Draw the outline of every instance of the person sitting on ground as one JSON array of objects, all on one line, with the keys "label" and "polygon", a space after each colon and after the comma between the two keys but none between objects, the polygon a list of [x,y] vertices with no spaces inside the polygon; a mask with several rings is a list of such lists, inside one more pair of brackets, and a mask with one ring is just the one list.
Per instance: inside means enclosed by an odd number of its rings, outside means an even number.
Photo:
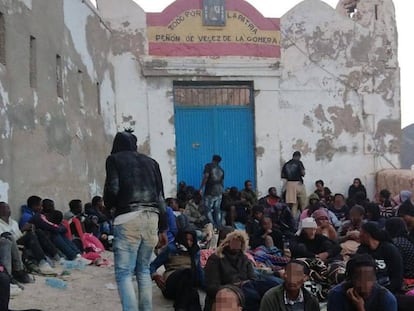
[{"label": "person sitting on ground", "polygon": [[364,254],[354,256],[348,262],[346,268],[346,281],[336,286],[329,292],[328,297],[327,311],[347,311],[351,310],[362,311],[397,311],[397,303],[396,299],[392,293],[378,283],[376,275],[376,263],[370,255]]},{"label": "person sitting on ground", "polygon": [[246,224],[246,233],[248,234],[249,238],[249,246],[252,248],[254,248],[253,244],[252,246],[252,241],[254,241],[254,237],[258,236],[259,235],[262,228],[261,227],[260,223],[262,219],[264,216],[263,209],[264,211],[263,206],[257,205],[252,208],[252,213],[251,217],[250,215]]},{"label": "person sitting on ground", "polygon": [[404,221],[401,218],[395,217],[387,219],[385,224],[385,228],[387,232],[391,238],[393,243],[397,248],[401,254],[403,262],[403,276],[405,280],[406,278],[405,285],[414,285],[414,244],[408,238],[408,233],[406,225]]},{"label": "person sitting on ground", "polygon": [[273,228],[272,221],[270,217],[264,216],[260,221],[260,230],[256,234],[251,236],[249,243],[252,248],[254,249],[260,246],[265,246],[269,248],[277,247],[278,249],[283,251],[283,236],[281,232]]},{"label": "person sitting on ground", "polygon": [[304,288],[304,283],[308,280],[309,270],[303,261],[293,260],[286,265],[284,275],[283,274],[284,283],[267,291],[262,300],[260,306],[260,311],[292,310],[320,311],[319,303],[316,297],[312,295]]},{"label": "person sitting on ground", "polygon": [[408,199],[410,199],[412,195],[412,192],[408,190],[401,190],[399,194],[395,196],[391,199],[391,202],[394,207],[395,216],[396,215],[398,215],[398,210],[400,205]]},{"label": "person sitting on ground", "polygon": [[49,238],[61,253],[69,260],[79,260],[89,265],[90,261],[85,259],[81,256],[81,252],[74,243],[67,238],[66,235],[67,230],[62,223],[63,217],[63,213],[57,210],[53,211],[49,214],[50,219],[55,222],[50,221],[42,212],[42,198],[35,196],[33,196],[28,199],[28,206],[32,206],[36,212],[32,218],[30,219],[30,223],[36,227],[42,230],[47,234]]},{"label": "person sitting on ground", "polygon": [[[84,251],[83,238],[83,234],[88,231],[85,229],[94,226],[98,226],[98,219],[89,218],[84,212],[83,207],[82,201],[78,199],[74,199],[69,202],[69,206],[70,210],[64,214],[64,218],[67,222],[68,220],[70,232],[72,236],[72,242],[80,249],[78,250]],[[79,222],[73,220],[76,218]]]},{"label": "person sitting on ground", "polygon": [[[42,247],[42,245],[46,246],[45,249],[50,251],[51,258],[58,258],[57,251],[53,244],[44,233],[41,229],[36,230],[32,224],[28,223],[22,227],[23,232],[19,229],[18,224],[15,220],[11,218],[11,211],[9,205],[5,202],[0,202],[0,234],[4,235],[8,233],[12,236],[8,237],[12,240],[12,257],[18,256],[17,258],[13,258],[13,261],[18,261],[18,267],[21,267],[20,261],[20,256],[17,250],[17,245],[24,245],[23,254],[27,257],[32,257],[37,266],[37,270],[42,274],[49,275],[57,274],[47,261],[45,252]],[[18,282],[25,283],[31,282],[32,280],[23,269],[21,269],[16,271],[8,270]]]},{"label": "person sitting on ground", "polygon": [[190,198],[188,196],[187,186],[185,182],[184,181],[180,181],[178,185],[177,193],[176,195],[179,207],[181,208],[179,209],[185,209],[186,205],[188,202]]},{"label": "person sitting on ground", "polygon": [[318,226],[317,230],[317,234],[321,234],[327,237],[331,240],[335,241],[337,238],[337,233],[335,229],[330,222],[329,217],[327,210],[326,210],[322,208],[315,211],[312,215],[312,216],[315,220]]},{"label": "person sitting on ground", "polygon": [[187,218],[190,225],[199,230],[201,230],[208,223],[209,223],[207,216],[206,211],[204,207],[202,197],[200,193],[196,192],[195,191],[193,198],[187,203],[184,212],[184,216],[185,214]]},{"label": "person sitting on ground", "polygon": [[410,199],[406,199],[400,206],[398,210],[398,217],[401,217],[404,221],[406,223],[409,234],[408,235],[409,239],[414,243],[414,206],[411,201]]},{"label": "person sitting on ground", "polygon": [[323,180],[317,180],[315,183],[316,191],[315,189],[314,193],[317,194],[321,202],[322,202],[327,206],[328,206],[332,203],[333,197],[332,199],[332,194],[331,190],[327,187],[324,186],[324,184]]},{"label": "person sitting on ground", "polygon": [[221,205],[221,210],[226,214],[230,213],[231,209],[235,209],[236,215],[235,221],[244,224],[246,223],[248,214],[249,213],[248,208],[248,204],[247,200],[241,197],[241,193],[237,190],[239,188],[232,186],[229,191],[224,193]]},{"label": "person sitting on ground", "polygon": [[289,238],[295,235],[296,229],[296,223],[291,211],[288,205],[284,203],[277,203],[274,207],[274,212],[269,216],[272,220],[273,226],[274,229],[280,231],[285,237]]},{"label": "person sitting on ground", "polygon": [[290,241],[290,247],[292,258],[318,258],[325,262],[332,260],[337,258],[341,251],[341,247],[335,242],[323,235],[316,233],[317,229],[317,224],[313,217],[309,217],[302,219],[300,225],[295,237]]},{"label": "person sitting on ground", "polygon": [[166,201],[166,205],[168,222],[168,228],[167,233],[168,243],[175,243],[175,238],[178,232],[177,220],[175,215],[174,213],[173,206],[177,206],[178,205],[177,201],[173,198],[168,198],[164,201]]},{"label": "person sitting on ground", "polygon": [[240,288],[233,285],[226,285],[219,288],[215,298],[215,302],[213,306],[213,311],[242,311],[245,303],[244,295]]},{"label": "person sitting on ground", "polygon": [[360,244],[360,238],[359,240],[360,232],[361,228],[364,222],[365,210],[362,206],[356,205],[351,208],[350,213],[350,220],[345,221],[339,229],[338,232],[339,236],[338,238],[338,242],[341,243],[342,251],[342,255],[347,258],[355,254]]},{"label": "person sitting on ground", "polygon": [[[200,250],[197,244],[197,239],[195,231],[179,231],[176,236],[175,241],[177,245],[169,255],[160,260],[155,259],[150,265],[151,277],[156,283],[161,290],[165,298],[170,299],[174,301],[174,310],[187,311],[201,311],[198,289],[204,286],[204,275],[200,263]],[[165,271],[163,275],[157,274],[156,271],[161,265],[164,265]]]},{"label": "person sitting on ground", "polygon": [[389,218],[394,216],[394,209],[391,202],[391,193],[386,189],[382,189],[379,193],[379,197],[378,199],[379,203],[380,215],[385,218]]},{"label": "person sitting on ground", "polygon": [[403,264],[402,257],[396,246],[389,242],[389,239],[387,233],[379,228],[378,224],[374,222],[368,222],[363,224],[360,233],[360,240],[361,244],[358,249],[357,254],[368,254],[373,257],[377,265],[377,279],[380,285],[385,287],[390,290],[394,294],[398,293],[401,291],[403,283]]},{"label": "person sitting on ground", "polygon": [[16,241],[15,240],[10,232],[5,232],[0,235],[0,264],[5,267],[6,271],[11,274],[9,275],[12,277],[13,283],[34,283],[34,278],[25,271],[23,262],[22,262],[21,258]]},{"label": "person sitting on ground", "polygon": [[277,191],[276,187],[270,187],[268,190],[268,195],[265,195],[267,196],[261,198],[258,203],[259,205],[263,206],[264,210],[264,215],[267,216],[272,217],[272,215],[275,211],[275,207],[280,201],[281,203],[281,198],[277,195]]},{"label": "person sitting on ground", "polygon": [[[168,260],[169,256],[177,253],[176,241],[176,237],[178,233],[178,230],[176,218],[171,207],[172,198],[167,198],[166,201],[167,206],[166,207],[167,221],[168,225],[167,234],[167,244],[162,247],[161,248],[160,243],[157,244],[154,251],[157,256],[150,265],[150,274],[155,273],[156,269],[164,264]],[[190,230],[190,228],[182,228],[182,230]]]},{"label": "person sitting on ground", "polygon": [[112,227],[110,221],[105,214],[105,208],[102,196],[93,196],[90,206],[85,204],[85,208],[84,209],[85,213],[90,221],[85,222],[85,228],[86,232],[92,233],[103,242],[107,243],[108,236],[112,234]]},{"label": "person sitting on ground", "polygon": [[360,204],[361,206],[360,202],[357,202],[357,198],[356,194],[359,192],[360,193],[362,193],[362,199],[367,199],[367,193],[365,187],[362,183],[360,178],[354,178],[353,183],[349,188],[348,191],[348,198],[355,201],[356,204]]},{"label": "person sitting on ground", "polygon": [[308,199],[309,204],[308,205],[302,212],[299,219],[301,220],[308,217],[312,217],[312,214],[317,210],[322,208],[326,210],[329,216],[329,220],[332,225],[336,228],[340,226],[340,222],[335,215],[335,214],[328,210],[326,205],[322,202],[320,202],[319,197],[314,193],[312,193],[309,197],[309,201]]},{"label": "person sitting on ground", "polygon": [[248,215],[251,215],[252,210],[253,206],[257,205],[258,204],[258,200],[256,192],[253,189],[253,184],[251,180],[246,180],[244,183],[244,188],[241,192],[241,199],[245,200],[246,204],[246,207],[248,211]]},{"label": "person sitting on ground", "polygon": [[344,195],[340,193],[336,193],[334,196],[333,202],[332,204],[328,206],[328,209],[335,214],[335,215],[339,221],[343,222],[349,218],[349,213],[350,209],[346,203],[345,200]]},{"label": "person sitting on ground", "polygon": [[367,221],[375,222],[378,224],[379,228],[383,229],[385,225],[385,221],[386,219],[382,216],[380,214],[380,209],[378,204],[374,203],[369,203],[365,205],[365,217]]},{"label": "person sitting on ground", "polygon": [[248,238],[246,234],[242,231],[235,231],[228,234],[217,249],[215,253],[208,258],[205,268],[205,277],[206,293],[205,310],[210,311],[217,293],[221,286],[226,285],[234,285],[240,287],[245,295],[246,302],[245,311],[254,311],[258,310],[261,298],[268,289],[276,285],[273,280],[258,279],[254,271],[253,266],[245,254],[247,248]]}]

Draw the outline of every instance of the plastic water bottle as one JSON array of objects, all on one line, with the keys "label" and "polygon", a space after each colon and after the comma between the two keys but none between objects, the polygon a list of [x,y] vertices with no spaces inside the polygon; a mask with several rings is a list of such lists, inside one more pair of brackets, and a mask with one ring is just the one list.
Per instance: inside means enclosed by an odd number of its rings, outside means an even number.
[{"label": "plastic water bottle", "polygon": [[67,287],[67,283],[61,279],[52,277],[53,278],[46,278],[46,280],[45,281],[48,286],[55,288],[62,289],[66,289]]},{"label": "plastic water bottle", "polygon": [[86,264],[83,262],[79,260],[65,260],[63,263],[63,265],[64,269],[71,270],[73,269],[82,270],[86,267]]}]

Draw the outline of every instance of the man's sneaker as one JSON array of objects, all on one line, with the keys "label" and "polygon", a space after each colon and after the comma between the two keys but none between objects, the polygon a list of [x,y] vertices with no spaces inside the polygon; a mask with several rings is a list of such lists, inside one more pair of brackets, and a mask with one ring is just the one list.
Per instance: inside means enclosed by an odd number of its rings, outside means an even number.
[{"label": "man's sneaker", "polygon": [[20,287],[16,285],[11,283],[10,286],[10,297],[14,297],[18,295],[23,291]]},{"label": "man's sneaker", "polygon": [[39,270],[41,274],[46,275],[54,275],[58,274],[56,272],[50,265],[47,261],[43,260],[39,263]]},{"label": "man's sneaker", "polygon": [[25,271],[24,270],[20,270],[18,271],[14,271],[12,274],[13,277],[17,282],[25,284],[30,283],[34,283],[35,281],[33,277]]}]

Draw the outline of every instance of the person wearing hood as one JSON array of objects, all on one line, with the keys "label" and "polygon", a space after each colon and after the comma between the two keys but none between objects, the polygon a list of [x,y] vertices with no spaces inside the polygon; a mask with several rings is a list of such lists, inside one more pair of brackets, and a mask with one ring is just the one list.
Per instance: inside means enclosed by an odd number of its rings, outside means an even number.
[{"label": "person wearing hood", "polygon": [[[161,290],[165,298],[170,299],[174,301],[174,309],[182,311],[201,311],[198,289],[204,287],[204,274],[200,264],[200,249],[197,243],[196,231],[186,230],[179,230],[175,238],[176,248],[170,252],[169,256],[163,257],[161,261],[156,258],[151,264],[152,278]],[[157,274],[156,270],[163,264],[166,270],[163,275]]]},{"label": "person wearing hood", "polygon": [[[116,133],[111,153],[106,160],[106,176],[103,199],[107,211],[113,210],[114,219],[113,226],[114,237],[113,244],[115,271],[115,276],[117,283],[123,311],[152,311],[152,285],[149,267],[152,252],[159,239],[159,247],[167,245],[167,219],[162,178],[158,163],[150,157],[137,152],[137,138],[129,131]],[[135,292],[132,279],[135,274],[138,288],[138,298]]]},{"label": "person wearing hood", "polygon": [[322,208],[315,211],[312,216],[315,220],[318,226],[317,231],[318,234],[321,234],[327,237],[331,240],[336,241],[337,239],[337,233],[335,229],[331,223],[330,222],[328,212],[327,210]]},{"label": "person wearing hood", "polygon": [[367,194],[365,186],[362,183],[361,179],[359,178],[354,178],[352,185],[349,186],[348,193],[348,199],[355,200],[355,203],[359,204],[361,203],[356,201],[358,201],[356,197],[357,197],[357,193],[359,193],[361,194],[363,199],[367,199]]},{"label": "person wearing hood", "polygon": [[316,222],[313,217],[308,217],[301,220],[300,224],[299,229],[296,233],[296,235],[290,242],[290,247],[292,258],[318,258],[325,262],[335,258],[339,255],[341,251],[341,247],[335,242],[331,240],[325,236],[316,232],[318,227]]},{"label": "person wearing hood", "polygon": [[267,290],[278,284],[270,279],[258,279],[254,271],[253,266],[245,254],[248,246],[248,238],[245,232],[237,230],[228,234],[214,253],[208,259],[205,267],[206,303],[205,311],[210,311],[214,302],[217,293],[220,288],[225,285],[233,285],[241,288],[245,299],[245,311],[255,311],[259,309],[261,298]]},{"label": "person wearing hood", "polygon": [[339,227],[341,223],[333,212],[327,209],[326,205],[323,204],[320,200],[317,194],[313,193],[309,196],[308,202],[309,200],[309,205],[304,209],[300,216],[300,220],[301,220],[308,217],[312,217],[313,214],[316,210],[321,209],[325,209],[328,214],[330,223],[336,228],[338,228]]}]

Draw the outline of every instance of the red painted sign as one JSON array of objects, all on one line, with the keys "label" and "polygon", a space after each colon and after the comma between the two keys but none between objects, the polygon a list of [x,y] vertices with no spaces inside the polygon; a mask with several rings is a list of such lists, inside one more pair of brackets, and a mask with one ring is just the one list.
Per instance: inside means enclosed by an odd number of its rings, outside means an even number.
[{"label": "red painted sign", "polygon": [[225,26],[205,26],[203,22],[203,0],[177,0],[160,13],[147,13],[147,27],[149,46],[149,54],[156,56],[213,56],[217,57],[224,56],[244,56],[274,58],[280,58],[280,19],[266,18],[248,3],[242,0],[225,0]]}]

